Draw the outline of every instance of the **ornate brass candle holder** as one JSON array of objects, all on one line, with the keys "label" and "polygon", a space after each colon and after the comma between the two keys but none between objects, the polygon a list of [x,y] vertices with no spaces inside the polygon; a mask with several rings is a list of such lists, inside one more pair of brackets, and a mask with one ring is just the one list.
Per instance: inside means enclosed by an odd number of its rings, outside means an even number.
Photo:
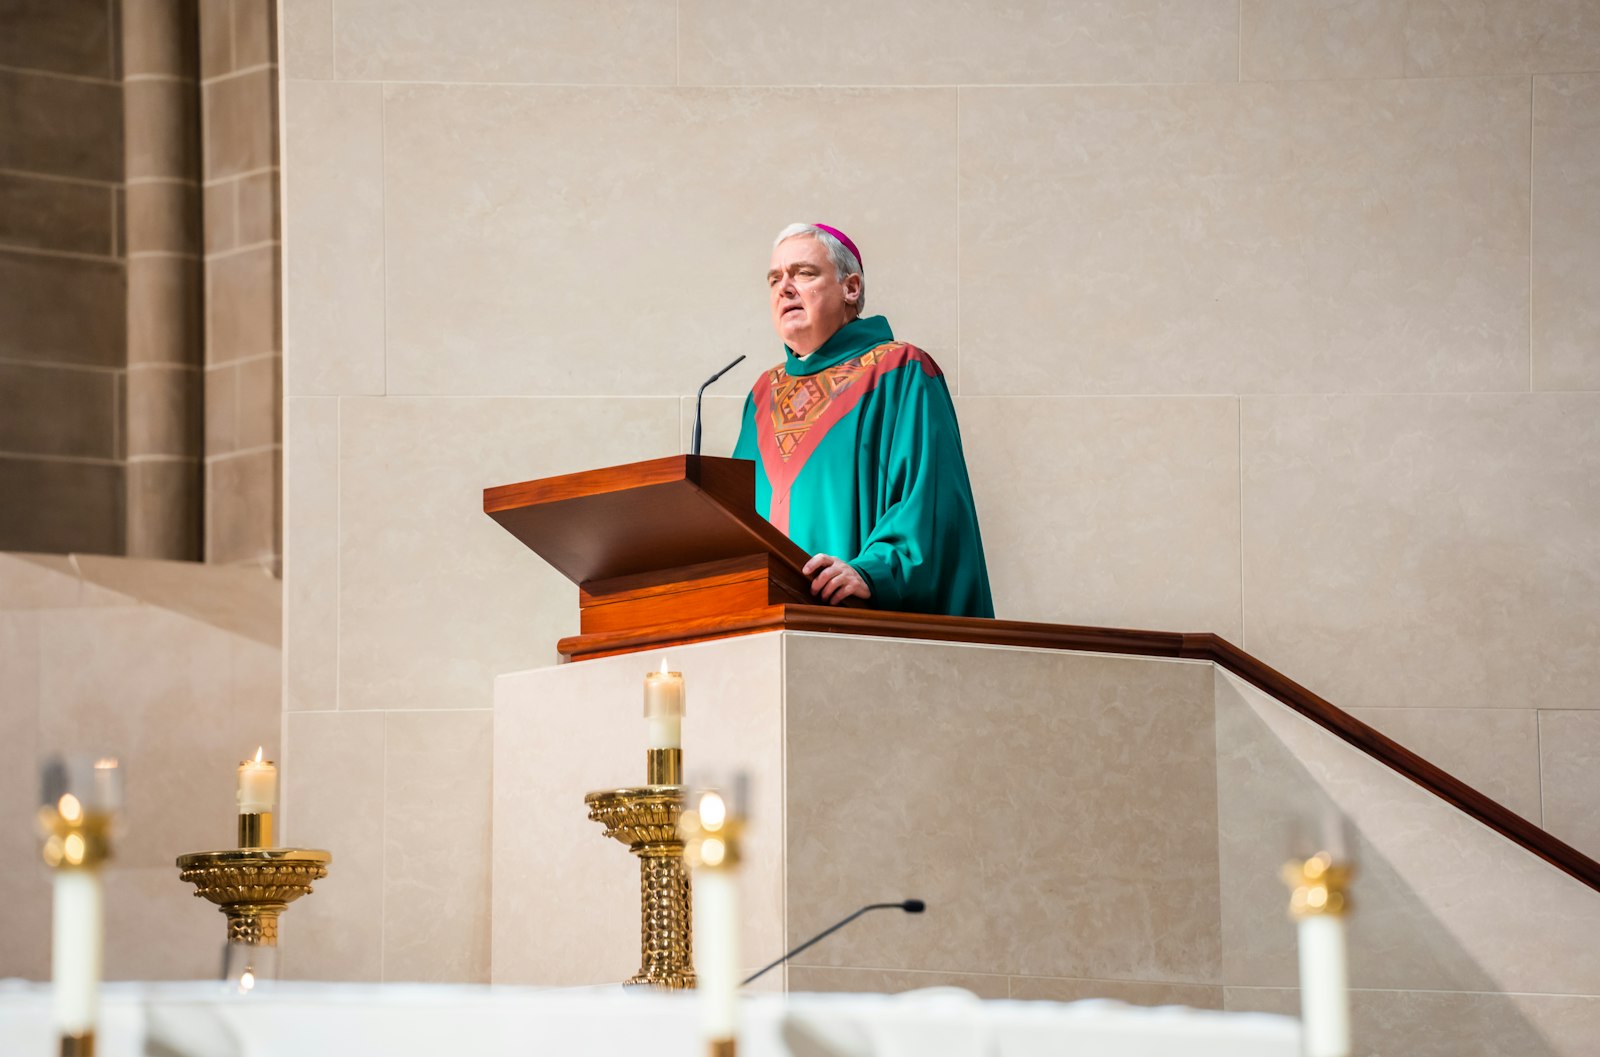
[{"label": "ornate brass candle holder", "polygon": [[[277,946],[279,917],[291,902],[312,892],[312,882],[326,877],[332,854],[324,850],[284,848],[240,848],[187,854],[176,859],[182,881],[196,885],[195,896],[215,903],[226,916],[229,962],[236,951],[243,951],[241,987],[248,990],[259,978],[272,975],[261,967],[272,965]],[[235,972],[225,963],[224,978],[233,978]]]},{"label": "ornate brass candle holder", "polygon": [[[605,835],[624,843],[640,860],[641,914],[641,968],[625,986],[651,986],[669,989],[692,989],[695,985],[691,940],[690,881],[683,862],[683,842],[678,833],[678,823],[684,807],[685,789],[676,783],[590,792],[585,798],[590,819],[605,826]],[[649,750],[648,773],[653,777],[681,770],[681,750]],[[657,754],[674,753],[675,760],[656,759]]]}]

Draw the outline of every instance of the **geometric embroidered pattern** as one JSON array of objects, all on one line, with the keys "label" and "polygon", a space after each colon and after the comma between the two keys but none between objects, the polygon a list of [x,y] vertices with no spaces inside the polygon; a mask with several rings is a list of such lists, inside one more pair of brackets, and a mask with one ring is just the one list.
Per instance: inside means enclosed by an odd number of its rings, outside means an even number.
[{"label": "geometric embroidered pattern", "polygon": [[771,423],[777,455],[786,463],[796,454],[813,428],[824,416],[830,405],[862,377],[871,374],[873,369],[896,344],[885,344],[868,351],[860,356],[810,376],[790,377],[780,366],[769,374]]},{"label": "geometric embroidered pattern", "polygon": [[845,418],[889,373],[911,364],[933,378],[942,375],[937,365],[919,347],[891,340],[856,357],[810,376],[790,377],[782,365],[758,377],[753,393],[759,415],[766,415],[771,430],[758,430],[757,445],[772,491],[768,520],[785,534],[789,531],[792,487],[810,457],[833,427]]}]

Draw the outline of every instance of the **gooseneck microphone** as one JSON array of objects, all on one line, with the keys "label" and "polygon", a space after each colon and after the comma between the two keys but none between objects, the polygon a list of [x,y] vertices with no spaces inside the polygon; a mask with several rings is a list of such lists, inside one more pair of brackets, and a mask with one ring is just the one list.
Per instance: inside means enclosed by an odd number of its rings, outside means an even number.
[{"label": "gooseneck microphone", "polygon": [[923,900],[909,899],[902,902],[876,903],[864,906],[837,923],[788,952],[744,980],[740,986],[749,984],[768,972],[852,922],[867,912],[879,909],[901,909],[908,913],[920,914],[927,908]]},{"label": "gooseneck microphone", "polygon": [[691,454],[696,456],[700,454],[701,443],[702,423],[701,411],[704,391],[709,386],[747,357],[742,355],[709,378],[700,388],[697,394],[696,416],[693,429],[692,438]]}]

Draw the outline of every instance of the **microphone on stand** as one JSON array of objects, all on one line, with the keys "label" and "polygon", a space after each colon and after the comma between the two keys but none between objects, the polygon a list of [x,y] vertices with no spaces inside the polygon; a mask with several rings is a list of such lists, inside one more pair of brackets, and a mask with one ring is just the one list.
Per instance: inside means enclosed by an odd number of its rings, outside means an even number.
[{"label": "microphone on stand", "polygon": [[747,357],[742,355],[709,378],[700,388],[697,395],[696,417],[693,428],[691,454],[696,456],[700,455],[702,422],[701,413],[703,394],[707,388],[735,366]]},{"label": "microphone on stand", "polygon": [[745,979],[740,986],[746,985],[837,931],[869,911],[880,909],[901,909],[908,913],[917,914],[923,913],[927,906],[922,900],[909,899],[902,902],[876,903],[864,906],[837,923],[803,943]]}]

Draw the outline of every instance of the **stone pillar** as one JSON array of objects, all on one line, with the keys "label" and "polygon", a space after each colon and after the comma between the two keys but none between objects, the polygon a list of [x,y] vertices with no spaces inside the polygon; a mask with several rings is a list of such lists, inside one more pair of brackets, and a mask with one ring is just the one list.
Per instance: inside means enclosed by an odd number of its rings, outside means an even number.
[{"label": "stone pillar", "polygon": [[199,255],[200,210],[198,120],[198,45],[195,0],[122,0],[123,34],[128,354],[125,398],[127,475],[126,549],[129,556],[197,560],[202,552],[201,487],[201,277]]},{"label": "stone pillar", "polygon": [[281,553],[281,332],[276,5],[272,0],[200,0],[206,290],[205,394],[206,556],[208,562],[263,565],[277,572]]},{"label": "stone pillar", "polygon": [[0,4],[0,312],[0,550],[120,554],[125,546],[120,412],[125,354],[124,269],[118,232],[123,173],[122,88],[113,13],[104,0],[60,0],[50,3]]}]

